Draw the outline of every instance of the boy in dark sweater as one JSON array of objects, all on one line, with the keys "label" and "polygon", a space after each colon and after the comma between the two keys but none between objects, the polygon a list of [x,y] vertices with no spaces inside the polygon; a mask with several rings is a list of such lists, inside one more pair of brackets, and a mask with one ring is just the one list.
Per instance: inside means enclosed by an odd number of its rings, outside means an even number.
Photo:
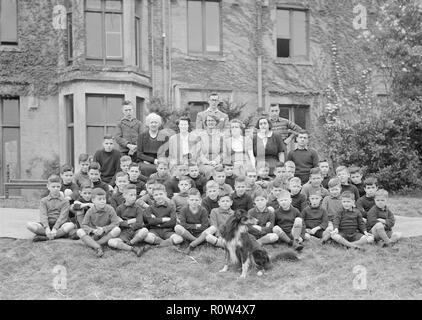
[{"label": "boy in dark sweater", "polygon": [[74,182],[74,178],[73,169],[70,165],[66,164],[61,167],[60,172],[60,176],[62,180],[61,192],[63,192],[63,195],[65,199],[69,201],[70,205],[79,197],[79,189],[78,185]]},{"label": "boy in dark sweater", "polygon": [[256,218],[258,222],[256,225],[249,225],[248,228],[249,233],[254,236],[261,245],[268,244],[276,242],[279,238],[277,234],[273,233],[274,224],[275,220],[274,209],[267,207],[267,194],[264,190],[256,193],[255,194],[254,202],[256,206],[248,211],[250,216]]},{"label": "boy in dark sweater", "polygon": [[352,185],[356,186],[359,192],[359,197],[361,197],[365,195],[364,185],[362,181],[362,176],[361,169],[358,167],[351,167],[350,170],[350,180]]},{"label": "boy in dark sweater", "polygon": [[364,219],[367,219],[367,214],[370,209],[375,205],[375,201],[374,198],[376,193],[378,189],[377,184],[377,179],[373,177],[369,177],[364,180],[365,189],[364,187],[365,193],[365,195],[359,198],[356,203],[356,207],[360,210]]},{"label": "boy in dark sweater", "polygon": [[231,195],[232,203],[233,201],[231,208],[233,211],[240,209],[247,211],[253,208],[254,204],[252,198],[248,195],[246,193],[246,183],[245,178],[244,176],[243,176],[236,177],[234,189],[235,187],[235,192]]},{"label": "boy in dark sweater", "polygon": [[375,204],[368,212],[367,229],[374,237],[375,241],[383,240],[383,247],[388,247],[392,245],[399,240],[402,236],[400,232],[393,232],[392,229],[395,223],[394,215],[387,206],[388,194],[386,190],[381,189],[376,192],[375,197]]},{"label": "boy in dark sweater", "polygon": [[92,201],[94,205],[86,213],[82,223],[82,228],[77,231],[77,234],[84,244],[95,250],[98,257],[102,257],[104,253],[103,254],[102,246],[108,243],[109,240],[119,236],[121,231],[119,227],[120,220],[115,211],[110,205],[106,204],[106,192],[100,188],[95,188],[92,192]]},{"label": "boy in dark sweater", "polygon": [[323,178],[322,183],[321,183],[324,188],[328,190],[328,183],[329,181],[332,177],[330,173],[329,163],[328,160],[324,159],[319,161],[319,168],[321,172],[322,178]]},{"label": "boy in dark sweater", "polygon": [[197,246],[204,242],[208,233],[206,231],[209,227],[208,213],[205,208],[201,206],[201,195],[196,188],[191,188],[188,193],[188,205],[182,208],[180,214],[180,223],[175,225],[175,232],[186,240],[191,241],[187,249],[186,254],[190,254]]},{"label": "boy in dark sweater", "polygon": [[69,215],[70,219],[75,225],[77,229],[81,228],[82,226],[83,219],[86,213],[90,208],[94,206],[91,200],[92,194],[92,187],[90,183],[84,183],[82,185],[80,191],[79,196],[70,207]]},{"label": "boy in dark sweater", "polygon": [[343,207],[340,196],[341,192],[341,184],[339,179],[335,177],[330,180],[328,184],[330,195],[324,198],[322,201],[321,207],[327,212],[328,222],[328,226],[325,230],[323,234],[322,240],[322,244],[325,244],[331,237],[331,233],[334,229],[333,224],[334,217],[342,211]]},{"label": "boy in dark sweater", "polygon": [[312,191],[309,196],[309,205],[303,210],[301,214],[305,225],[306,230],[305,238],[308,240],[313,236],[317,238],[322,238],[325,231],[328,226],[328,218],[327,213],[321,206],[322,197],[320,191]]},{"label": "boy in dark sweater", "polygon": [[329,194],[328,190],[323,187],[321,183],[322,183],[322,176],[321,172],[319,168],[312,168],[310,171],[310,175],[309,180],[307,183],[302,186],[301,193],[305,195],[308,201],[310,193],[312,193],[319,192],[323,198]]},{"label": "boy in dark sweater", "polygon": [[295,207],[300,213],[307,205],[307,199],[305,195],[300,192],[302,187],[301,185],[301,181],[298,177],[294,177],[290,179],[289,184],[289,189],[291,194],[292,206]]},{"label": "boy in dark sweater", "polygon": [[188,205],[188,195],[189,191],[192,187],[193,182],[190,178],[186,176],[181,176],[179,182],[178,187],[180,192],[175,194],[171,200],[174,204],[176,209],[177,222],[179,222],[180,213],[183,207]]},{"label": "boy in dark sweater", "polygon": [[139,167],[136,163],[132,163],[129,167],[128,175],[129,177],[129,182],[130,184],[134,184],[136,187],[137,197],[140,197],[140,195],[142,191],[146,191],[146,186],[144,180],[141,178],[140,173]]},{"label": "boy in dark sweater", "polygon": [[220,248],[224,248],[224,240],[221,236],[221,234],[223,227],[227,221],[235,212],[231,209],[232,201],[229,195],[226,194],[219,198],[218,203],[220,207],[212,209],[210,215],[209,220],[211,226],[207,230],[206,241],[211,244]]},{"label": "boy in dark sweater", "polygon": [[257,181],[257,176],[256,169],[252,168],[253,167],[248,167],[245,172],[246,174],[246,194],[247,194],[252,197],[255,192],[262,191],[262,187],[256,183]]},{"label": "boy in dark sweater", "polygon": [[233,191],[233,190],[231,186],[225,183],[226,175],[224,169],[221,165],[215,167],[212,176],[214,181],[218,184],[219,190],[219,195],[220,197],[226,194],[232,195]]},{"label": "boy in dark sweater", "polygon": [[279,206],[279,204],[277,200],[283,190],[285,190],[281,181],[276,178],[271,184],[271,192],[268,196],[268,204],[267,202],[268,207],[272,207],[274,210],[278,208]]},{"label": "boy in dark sweater", "polygon": [[302,218],[300,212],[290,204],[292,203],[290,192],[283,190],[280,195],[278,199],[280,206],[279,208],[275,210],[275,219],[273,231],[279,238],[282,241],[293,247],[294,250],[299,251],[303,250],[303,245],[299,243],[301,243],[304,238],[305,230]]},{"label": "boy in dark sweater", "polygon": [[150,244],[157,244],[162,247],[167,246],[176,245],[183,242],[183,238],[180,236],[174,233],[174,228],[176,224],[176,211],[174,205],[167,201],[166,192],[166,188],[161,184],[156,184],[153,188],[153,193],[154,203],[146,209],[145,214],[149,228],[149,232],[144,241]]},{"label": "boy in dark sweater", "polygon": [[230,185],[232,189],[234,189],[235,181],[235,180],[237,176],[233,173],[234,167],[233,163],[229,162],[227,162],[223,164],[225,174],[226,174],[225,180],[225,184],[226,184]]},{"label": "boy in dark sweater", "polygon": [[98,188],[99,188],[103,189],[106,193],[106,199],[107,203],[109,203],[111,194],[113,192],[113,188],[101,180],[100,175],[100,164],[97,162],[91,162],[88,169],[88,175],[90,179],[93,189]]},{"label": "boy in dark sweater", "polygon": [[74,174],[74,181],[78,186],[80,188],[83,182],[89,182],[88,170],[91,160],[89,155],[85,153],[81,153],[78,158],[78,162],[80,167],[80,171]]},{"label": "boy in dark sweater", "polygon": [[174,176],[165,182],[164,184],[166,188],[168,198],[172,198],[174,194],[180,192],[180,191],[178,186],[180,177],[183,176],[187,175],[188,171],[188,166],[185,164],[179,164],[175,167],[174,172]]},{"label": "boy in dark sweater", "polygon": [[123,155],[120,159],[120,164],[119,168],[114,175],[109,184],[110,185],[113,187],[117,186],[116,185],[116,178],[118,173],[122,172],[126,174],[128,174],[129,169],[131,164],[132,164],[132,160],[130,156],[126,155]]},{"label": "boy in dark sweater", "polygon": [[218,201],[219,193],[219,188],[217,183],[213,180],[207,182],[206,187],[206,196],[202,201],[201,205],[207,210],[208,214],[210,214],[211,210],[219,207]]},{"label": "boy in dark sweater", "polygon": [[106,183],[110,183],[112,179],[115,174],[119,169],[120,165],[120,159],[121,155],[119,151],[113,148],[114,146],[114,140],[112,135],[108,134],[104,136],[103,145],[103,149],[96,151],[94,155],[93,161],[99,163],[101,167],[101,179]]},{"label": "boy in dark sweater", "polygon": [[118,224],[121,231],[119,238],[109,239],[108,244],[111,248],[134,252],[139,258],[142,254],[145,247],[141,248],[135,246],[135,244],[144,240],[148,234],[148,229],[144,225],[144,219],[143,210],[139,207],[135,205],[136,197],[136,185],[130,184],[123,189],[124,202],[117,207],[116,214],[122,221]]},{"label": "boy in dark sweater", "polygon": [[266,164],[258,168],[256,185],[257,184],[258,185],[265,191],[268,189],[271,182],[271,179],[269,175],[270,169],[268,164]]},{"label": "boy in dark sweater", "polygon": [[200,173],[198,165],[195,163],[189,163],[189,170],[188,177],[190,177],[194,182],[195,186],[199,191],[200,192],[202,197],[204,197],[204,188],[207,182],[207,180],[204,175]]},{"label": "boy in dark sweater", "polygon": [[124,199],[123,191],[125,188],[129,183],[129,178],[127,174],[122,171],[123,172],[118,172],[116,178],[116,189],[113,193],[110,199],[110,204],[116,211],[118,206],[125,202],[125,197]]},{"label": "boy in dark sweater", "polygon": [[158,183],[163,184],[172,178],[169,171],[169,164],[167,159],[163,157],[160,157],[157,161],[157,172],[154,173],[150,175],[149,179],[155,179]]},{"label": "boy in dark sweater", "polygon": [[354,197],[355,200],[359,199],[359,192],[356,186],[353,185],[349,183],[350,175],[348,168],[344,166],[338,166],[336,170],[336,174],[339,179],[340,180],[342,189],[341,192],[342,193],[347,191],[353,193]]},{"label": "boy in dark sweater", "polygon": [[353,193],[346,191],[341,194],[341,198],[343,209],[334,218],[333,225],[334,229],[330,237],[335,241],[347,247],[359,249],[362,249],[362,245],[373,242],[374,240],[373,236],[367,232],[365,223],[363,220],[360,210],[354,207],[355,203]]}]

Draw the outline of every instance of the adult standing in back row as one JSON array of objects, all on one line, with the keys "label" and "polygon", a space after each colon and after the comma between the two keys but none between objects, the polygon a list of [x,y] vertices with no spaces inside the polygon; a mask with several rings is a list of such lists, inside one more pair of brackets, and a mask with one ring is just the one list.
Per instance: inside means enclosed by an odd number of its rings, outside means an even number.
[{"label": "adult standing in back row", "polygon": [[206,129],[206,121],[208,114],[218,119],[218,129],[223,130],[228,126],[229,118],[227,114],[223,112],[218,109],[219,97],[217,93],[210,93],[208,101],[209,107],[204,111],[198,113],[196,120],[196,129]]},{"label": "adult standing in back row", "polygon": [[292,161],[296,164],[295,176],[301,178],[302,185],[308,182],[311,169],[319,166],[319,160],[317,152],[313,149],[308,147],[309,135],[307,131],[301,130],[296,138],[297,145],[296,149],[289,152],[287,157],[287,161]]}]

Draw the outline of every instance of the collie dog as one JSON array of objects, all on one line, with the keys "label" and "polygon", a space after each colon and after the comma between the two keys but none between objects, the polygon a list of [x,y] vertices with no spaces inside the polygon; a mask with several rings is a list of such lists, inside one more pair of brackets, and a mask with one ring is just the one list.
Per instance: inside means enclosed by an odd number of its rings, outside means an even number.
[{"label": "collie dog", "polygon": [[291,250],[287,250],[279,253],[272,257],[271,258],[267,252],[248,231],[248,226],[257,224],[258,220],[255,218],[250,216],[247,211],[240,209],[235,211],[234,215],[228,219],[222,230],[222,237],[225,241],[226,260],[226,264],[219,272],[226,272],[230,266],[242,267],[241,278],[246,278],[247,272],[251,265],[256,267],[259,270],[257,275],[262,275],[262,270],[267,270],[271,268],[271,262],[279,259],[295,261],[299,260],[298,256]]}]

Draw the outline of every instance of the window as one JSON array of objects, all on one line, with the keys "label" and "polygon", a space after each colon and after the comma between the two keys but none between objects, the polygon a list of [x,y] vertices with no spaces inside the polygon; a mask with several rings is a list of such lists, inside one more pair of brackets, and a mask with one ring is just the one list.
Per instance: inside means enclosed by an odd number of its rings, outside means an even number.
[{"label": "window", "polygon": [[67,95],[63,98],[65,98],[66,120],[66,133],[67,159],[67,163],[72,165],[74,168],[74,110],[73,95]]},{"label": "window", "polygon": [[[0,98],[0,140],[1,144],[0,153],[0,159],[1,163],[0,168],[0,189],[2,193],[4,192],[3,187],[3,183],[11,179],[18,179],[20,176],[20,123],[19,102],[19,98]],[[14,192],[10,192],[11,195],[19,195],[19,192]]]},{"label": "window", "polygon": [[0,45],[18,45],[18,22],[17,18],[18,14],[17,4],[17,0],[0,0]]},{"label": "window", "polygon": [[86,58],[88,63],[98,64],[123,65],[123,36],[122,31],[123,27],[122,14],[122,0],[85,0],[85,17],[86,39]]},{"label": "window", "polygon": [[144,98],[136,97],[136,118],[141,121],[144,126],[144,113],[145,100]]},{"label": "window", "polygon": [[289,105],[279,104],[280,112],[280,117],[286,118],[300,126],[301,128],[306,129],[308,128],[310,119],[309,118],[309,106],[295,105]]},{"label": "window", "polygon": [[73,35],[72,14],[72,0],[68,0],[65,2],[66,6],[66,20],[67,40],[67,52],[68,64],[72,64],[71,63],[73,59]]},{"label": "window", "polygon": [[142,7],[142,0],[136,0],[135,5],[135,64],[136,66],[141,67],[141,38],[142,32],[141,27]]},{"label": "window", "polygon": [[206,110],[208,107],[208,102],[202,101],[190,101],[188,104],[190,112],[189,115],[189,117],[191,121],[191,128],[196,128],[196,122],[197,114],[202,111]]},{"label": "window", "polygon": [[306,59],[308,56],[308,42],[307,38],[308,30],[308,20],[307,11],[288,9],[277,9],[277,25],[276,29],[277,39],[277,57],[284,58],[299,58]]},{"label": "window", "polygon": [[115,127],[118,120],[122,118],[122,106],[124,99],[124,95],[86,95],[86,114],[87,136],[87,154],[93,154],[101,148],[104,135],[108,133],[114,135],[115,133]]},{"label": "window", "polygon": [[215,54],[221,52],[221,21],[220,12],[221,8],[220,1],[190,0],[188,0],[188,10],[187,14],[188,18],[188,52],[193,53],[208,53]]}]

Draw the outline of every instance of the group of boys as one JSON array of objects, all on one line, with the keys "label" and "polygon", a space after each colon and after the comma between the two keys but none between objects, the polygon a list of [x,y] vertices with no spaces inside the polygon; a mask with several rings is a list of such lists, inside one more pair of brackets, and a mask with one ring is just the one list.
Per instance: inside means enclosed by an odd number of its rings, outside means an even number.
[{"label": "group of boys", "polygon": [[157,172],[148,177],[141,175],[138,163],[133,163],[130,156],[121,156],[119,170],[110,176],[109,167],[106,179],[99,163],[91,160],[87,153],[79,156],[80,171],[74,174],[72,166],[66,165],[61,167],[60,176],[54,174],[48,178],[48,194],[40,201],[40,223],[29,222],[27,228],[35,234],[34,241],[43,241],[66,237],[79,239],[96,251],[97,256],[103,256],[103,245],[122,250],[133,251],[138,257],[153,245],[161,247],[181,244],[186,239],[189,243],[185,253],[190,252],[203,242],[219,247],[224,247],[224,241],[221,237],[222,229],[228,218],[241,208],[257,219],[258,223],[249,227],[249,231],[261,245],[279,242],[286,243],[299,252],[306,240],[319,238],[322,244],[332,240],[348,247],[362,249],[364,244],[382,240],[384,246],[390,246],[400,238],[400,234],[392,232],[394,216],[387,206],[388,192],[377,187],[377,179],[368,176],[362,183],[362,175],[359,168],[339,166],[334,177],[329,176],[329,163],[324,160],[319,162],[319,167],[310,170],[309,181],[302,185],[301,179],[295,176],[295,162],[279,163],[275,168],[273,177],[269,177],[269,167],[265,165],[258,168],[245,168],[245,176],[234,176],[232,163],[216,166],[211,179],[207,180],[200,172],[197,163],[178,164],[170,170],[166,157],[158,159]]}]

